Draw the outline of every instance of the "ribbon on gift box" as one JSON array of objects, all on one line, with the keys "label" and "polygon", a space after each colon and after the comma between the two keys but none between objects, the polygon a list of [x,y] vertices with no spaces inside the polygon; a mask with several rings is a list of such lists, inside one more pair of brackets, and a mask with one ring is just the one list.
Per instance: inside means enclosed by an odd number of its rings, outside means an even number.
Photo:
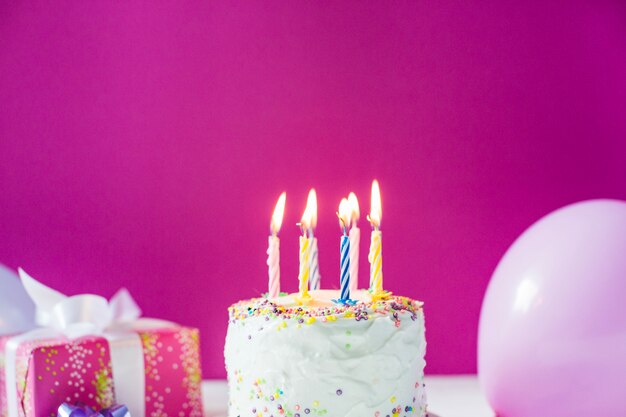
[{"label": "ribbon on gift box", "polygon": [[144,359],[141,340],[136,331],[150,329],[176,326],[174,323],[162,320],[140,318],[142,312],[128,291],[122,287],[108,302],[104,297],[90,294],[84,294],[69,297],[40,283],[20,268],[18,271],[25,289],[36,305],[36,321],[41,327],[11,338],[6,344],[5,364],[8,417],[18,417],[19,402],[17,391],[17,375],[16,368],[18,347],[24,342],[36,340],[56,338],[65,336],[70,340],[89,335],[104,337],[108,341],[111,360],[112,373],[116,402],[125,404],[133,417],[145,417],[145,388]]},{"label": "ribbon on gift box", "polygon": [[57,413],[57,417],[132,417],[128,409],[125,405],[117,405],[97,411],[84,404],[80,403],[73,405],[64,402],[58,409]]}]

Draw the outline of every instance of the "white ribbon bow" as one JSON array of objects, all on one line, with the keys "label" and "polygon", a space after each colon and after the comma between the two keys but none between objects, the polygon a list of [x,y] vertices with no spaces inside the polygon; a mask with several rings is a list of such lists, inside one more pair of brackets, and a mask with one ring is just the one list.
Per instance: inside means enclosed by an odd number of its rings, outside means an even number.
[{"label": "white ribbon bow", "polygon": [[144,360],[140,336],[132,330],[175,326],[170,322],[152,319],[139,319],[142,312],[127,290],[123,287],[108,301],[103,297],[90,294],[84,294],[69,297],[39,282],[19,267],[18,271],[25,289],[36,305],[36,323],[42,327],[11,338],[6,345],[5,366],[7,397],[9,417],[18,417],[18,402],[16,372],[16,355],[19,345],[26,341],[53,338],[64,336],[72,340],[90,334],[104,337],[108,339],[115,394],[117,403],[126,405],[133,417],[145,417],[145,387]]},{"label": "white ribbon bow", "polygon": [[57,330],[71,338],[92,334],[101,334],[105,329],[135,321],[141,316],[141,310],[126,288],[122,288],[108,301],[103,297],[91,294],[85,294],[68,297],[34,279],[22,269],[18,267],[18,272],[25,290],[36,305],[36,321],[39,326],[53,328]]}]

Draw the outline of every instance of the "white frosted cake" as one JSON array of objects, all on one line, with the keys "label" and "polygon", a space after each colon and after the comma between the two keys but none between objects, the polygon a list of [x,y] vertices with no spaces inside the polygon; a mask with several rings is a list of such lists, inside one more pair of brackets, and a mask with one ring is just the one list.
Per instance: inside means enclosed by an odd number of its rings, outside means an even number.
[{"label": "white frosted cake", "polygon": [[426,399],[423,378],[424,374],[426,341],[422,303],[401,296],[391,296],[385,300],[372,302],[368,291],[353,292],[351,297],[358,302],[352,306],[339,305],[331,301],[339,296],[339,291],[320,290],[311,292],[314,302],[301,306],[296,303],[294,294],[271,299],[257,298],[239,302],[229,308],[229,324],[225,348],[225,356],[229,388],[229,417],[295,417],[318,416],[341,417],[393,417],[426,415]]}]

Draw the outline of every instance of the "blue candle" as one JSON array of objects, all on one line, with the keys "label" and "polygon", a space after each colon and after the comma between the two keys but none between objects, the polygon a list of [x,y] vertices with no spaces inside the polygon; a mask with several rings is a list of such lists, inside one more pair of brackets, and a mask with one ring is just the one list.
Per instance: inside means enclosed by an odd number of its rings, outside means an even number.
[{"label": "blue candle", "polygon": [[339,218],[341,228],[343,233],[340,242],[340,287],[341,287],[339,300],[333,300],[339,304],[348,304],[352,305],[356,302],[350,299],[350,240],[347,234],[347,226],[350,220],[350,206],[347,199],[343,198],[339,206],[339,210],[337,214]]},{"label": "blue candle", "polygon": [[350,241],[347,235],[344,227],[343,237],[341,237],[340,252],[340,267],[341,273],[340,282],[341,290],[340,297],[340,301],[348,301],[350,298],[350,258],[349,254],[350,250]]}]

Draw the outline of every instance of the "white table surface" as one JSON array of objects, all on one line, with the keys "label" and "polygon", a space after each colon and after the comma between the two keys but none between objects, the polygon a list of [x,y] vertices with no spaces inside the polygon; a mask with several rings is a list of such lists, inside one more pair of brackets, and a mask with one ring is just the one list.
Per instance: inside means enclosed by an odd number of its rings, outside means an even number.
[{"label": "white table surface", "polygon": [[[476,376],[426,376],[429,416],[434,417],[494,417],[494,413],[490,409],[481,393]],[[203,382],[203,394],[205,417],[226,417],[227,411],[227,389],[226,382],[222,380],[209,380]]]}]

